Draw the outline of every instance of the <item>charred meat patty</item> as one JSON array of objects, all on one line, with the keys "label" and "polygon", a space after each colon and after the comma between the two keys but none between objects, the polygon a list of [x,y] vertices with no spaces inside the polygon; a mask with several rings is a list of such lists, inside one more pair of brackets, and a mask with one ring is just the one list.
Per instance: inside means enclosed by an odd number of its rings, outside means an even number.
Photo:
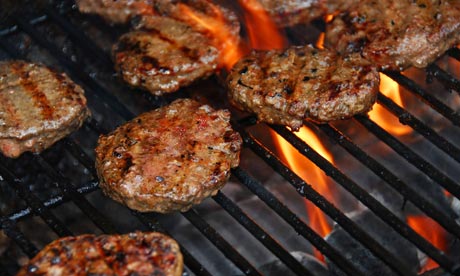
[{"label": "charred meat patty", "polygon": [[77,85],[64,74],[56,72],[42,65],[18,61],[5,61],[0,63],[0,150],[5,156],[15,158],[25,151],[29,151],[37,153],[42,151],[80,127],[90,113],[87,107],[83,89]]},{"label": "charred meat patty", "polygon": [[353,3],[359,1],[355,0],[330,1],[322,0],[257,0],[263,8],[270,16],[278,26],[283,27],[292,26],[298,24],[307,24],[314,20],[341,10],[349,6]]},{"label": "charred meat patty", "polygon": [[131,121],[121,126],[111,133],[100,137],[96,151],[96,166],[103,192],[115,200],[133,209],[141,211],[152,211],[164,213],[180,210],[185,211],[209,196],[214,195],[225,183],[230,175],[230,169],[237,166],[239,162],[239,154],[242,141],[240,135],[232,129],[229,123],[230,113],[225,110],[213,110],[209,105],[202,105],[191,99],[179,99],[167,106],[142,114]]},{"label": "charred meat patty", "polygon": [[371,109],[376,99],[379,85],[379,76],[377,71],[358,55],[351,55],[347,57],[338,56],[335,52],[327,50],[319,50],[310,45],[291,47],[285,50],[254,51],[237,63],[232,69],[227,80],[229,91],[229,98],[232,104],[251,113],[255,113],[260,121],[276,124],[286,125],[295,130],[299,129],[304,119],[308,118],[321,122],[326,122],[350,117],[356,114],[366,112]]},{"label": "charred meat patty", "polygon": [[138,15],[151,15],[155,13],[154,6],[155,2],[171,2],[171,0],[116,0],[118,1],[110,0],[75,0],[80,12],[85,13],[97,14],[104,18],[108,22],[117,24],[126,23],[134,17]]},{"label": "charred meat patty", "polygon": [[52,242],[45,247],[18,272],[17,276],[50,275],[114,275],[121,276],[136,275],[143,276],[152,275],[181,276],[183,269],[183,258],[178,245],[173,239],[163,234],[155,232],[145,233],[138,232],[122,235],[107,235],[95,236],[90,234],[72,237],[61,238]]},{"label": "charred meat patty", "polygon": [[327,28],[326,35],[326,44],[329,48],[338,50],[341,54],[360,53],[374,64],[378,65],[381,69],[402,70],[411,66],[423,68],[440,56],[449,48],[460,42],[460,1],[449,0],[443,1],[431,0],[408,1],[384,0],[376,1],[366,0],[354,5],[334,18]]},{"label": "charred meat patty", "polygon": [[132,86],[143,88],[155,95],[160,95],[176,91],[181,87],[188,85],[199,79],[207,77],[214,73],[218,65],[219,51],[214,47],[206,36],[194,30],[190,25],[172,18],[160,16],[143,17],[137,29],[121,36],[119,40],[113,49],[113,53],[116,69],[125,81]]}]

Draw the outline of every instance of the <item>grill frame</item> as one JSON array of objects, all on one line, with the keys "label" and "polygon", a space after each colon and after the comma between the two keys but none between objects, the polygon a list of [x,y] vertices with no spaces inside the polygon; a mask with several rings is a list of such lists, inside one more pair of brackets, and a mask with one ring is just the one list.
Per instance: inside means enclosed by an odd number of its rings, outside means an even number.
[{"label": "grill frame", "polygon": [[[75,185],[41,155],[26,154],[18,160],[31,160],[47,174],[61,191],[61,195],[43,201],[26,188],[26,183],[14,173],[14,169],[0,163],[0,174],[6,183],[13,188],[18,196],[26,202],[28,207],[0,217],[0,227],[30,258],[39,250],[16,226],[18,222],[37,215],[60,237],[73,234],[51,211],[66,202],[74,202],[103,233],[118,233],[115,225],[88,202],[85,196],[97,190],[97,176],[91,159],[71,136],[58,143],[64,143],[67,151],[89,170],[93,180],[82,186]],[[120,100],[99,83],[86,74],[80,65],[74,62],[55,45],[38,32],[36,26],[47,22],[59,26],[84,53],[101,60],[102,66],[111,67],[110,57],[77,27],[65,19],[63,14],[48,6],[42,15],[26,20],[18,17],[16,25],[0,32],[0,38],[19,32],[25,32],[36,43],[51,54],[86,91],[106,103],[126,121],[136,116]],[[291,170],[257,138],[247,132],[246,128],[258,124],[253,116],[233,121],[234,126],[242,135],[245,147],[254,152],[295,188],[300,195],[312,202],[369,249],[399,275],[413,275],[409,269],[352,221]],[[455,262],[416,233],[365,191],[286,128],[279,126],[268,126],[288,141],[338,183],[346,188],[394,229],[413,243],[423,252],[438,262],[442,268],[455,275],[460,275],[460,262]],[[398,191],[455,236],[460,238],[460,226],[416,193],[383,165],[368,155],[347,136],[331,125],[309,125],[324,133],[350,153],[355,158],[393,187],[398,187]],[[257,180],[242,168],[237,168],[231,172],[240,182],[328,258],[349,275],[363,275],[353,265],[318,235],[293,212],[280,201]],[[295,273],[302,275],[314,275],[307,270],[284,248],[235,203],[220,191],[213,199],[219,205]],[[438,170],[394,137],[365,116],[358,116],[353,119],[377,137],[410,163],[458,198],[460,197],[460,185]],[[193,209],[182,215],[189,221],[234,264],[246,275],[260,275],[256,268],[198,214],[197,210]],[[402,123],[410,126],[456,161],[460,162],[460,150],[414,116],[380,93],[377,101],[400,119]],[[397,72],[384,72],[391,78],[399,83],[456,126],[460,125],[460,115],[419,86],[412,80]],[[433,63],[427,69],[428,75],[442,83],[449,89],[459,90],[459,81]],[[181,246],[187,269],[197,275],[212,275],[185,247]],[[153,215],[131,211],[132,215],[141,221],[148,229],[167,233]],[[92,118],[84,126],[98,133],[106,133],[110,130]],[[21,58],[20,53],[0,39],[0,47],[13,58]],[[460,61],[460,50],[454,47],[447,54]],[[146,96],[153,109],[163,104],[150,96]],[[0,266],[0,273],[7,270]]]}]

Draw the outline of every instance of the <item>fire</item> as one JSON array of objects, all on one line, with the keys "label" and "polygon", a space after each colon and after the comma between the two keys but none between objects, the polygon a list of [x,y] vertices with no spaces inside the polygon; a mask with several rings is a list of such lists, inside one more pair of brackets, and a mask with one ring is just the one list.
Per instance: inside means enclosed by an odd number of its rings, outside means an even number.
[{"label": "fire", "polygon": [[277,49],[283,49],[286,45],[286,39],[281,34],[278,28],[259,2],[256,0],[238,0],[244,11],[244,16],[249,38],[251,48],[264,50]]},{"label": "fire", "polygon": [[[395,135],[400,136],[408,134],[412,132],[411,128],[400,123],[397,118],[393,116],[379,104],[375,104],[373,110],[369,114],[370,118],[386,130]],[[390,98],[397,104],[400,106],[404,106],[400,95],[399,85],[394,81],[385,75],[380,73],[380,91],[386,96]]]},{"label": "fire", "polygon": [[[439,249],[445,251],[447,248],[447,243],[446,234],[445,230],[430,218],[425,216],[407,216],[407,224],[411,227],[419,234]],[[433,269],[439,266],[438,264],[431,259],[428,259],[427,263],[422,267],[420,273]]]},{"label": "fire", "polygon": [[216,16],[205,15],[195,11],[186,5],[181,3],[180,2],[179,7],[182,14],[190,21],[205,29],[213,39],[213,43],[221,52],[219,64],[227,69],[229,69],[244,55],[238,34],[233,33],[221,9],[210,3],[213,12]]},{"label": "fire", "polygon": [[324,49],[324,48],[325,33],[321,32],[315,44],[315,46],[319,49]]},{"label": "fire", "polygon": [[[335,201],[333,197],[334,191],[333,187],[329,185],[328,179],[318,167],[312,163],[305,161],[305,158],[285,140],[275,134],[274,137],[281,152],[289,167],[307,182],[311,184],[313,188],[331,202]],[[309,201],[304,201],[311,228],[323,237],[331,232],[332,228],[325,214],[317,207]],[[333,163],[333,157],[322,144],[316,134],[308,128],[302,127],[296,135],[304,141],[308,141],[308,144],[323,157]],[[315,255],[319,260],[325,260],[319,252],[315,251]]]}]

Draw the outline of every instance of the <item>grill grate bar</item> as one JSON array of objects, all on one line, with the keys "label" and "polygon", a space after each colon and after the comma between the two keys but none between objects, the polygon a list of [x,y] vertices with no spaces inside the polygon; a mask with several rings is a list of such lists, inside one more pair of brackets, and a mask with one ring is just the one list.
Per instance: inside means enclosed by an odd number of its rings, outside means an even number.
[{"label": "grill grate bar", "polygon": [[324,255],[346,273],[349,275],[360,276],[364,275],[358,270],[342,255],[332,247],[320,236],[315,232],[295,214],[285,205],[282,203],[260,183],[240,168],[234,168],[231,174],[238,178],[240,182],[244,184],[251,192],[255,194],[289,224],[291,225],[294,230],[308,240],[313,245]]},{"label": "grill grate bar", "polygon": [[[198,262],[188,250],[184,247],[180,245],[180,249],[182,253],[188,268],[192,270],[196,275],[210,276],[211,275],[202,264]],[[159,222],[154,219],[147,217],[146,214],[131,210],[132,214],[138,218],[144,225],[153,231],[160,232],[171,236],[160,224]]]},{"label": "grill grate bar", "polygon": [[[287,167],[272,153],[264,146],[244,130],[239,133],[241,134],[246,145],[248,146],[269,165],[282,176],[291,183],[300,195],[312,202],[347,231],[350,235],[359,241],[364,245],[396,272],[398,275],[414,275],[414,273],[404,264],[373,239],[368,233],[364,231],[355,223],[351,220],[303,180]],[[453,265],[446,262],[446,266],[450,269]]]},{"label": "grill grate bar", "polygon": [[406,146],[383,129],[365,116],[356,116],[355,119],[367,129],[375,135],[381,140],[395,151],[402,157],[411,163],[411,164],[444,188],[453,195],[460,199],[460,185],[458,185],[450,178],[445,175],[417,154],[411,150]]},{"label": "grill grate bar", "polygon": [[91,95],[96,97],[106,103],[118,113],[125,118],[130,118],[134,117],[133,113],[114,96],[105,89],[98,83],[86,74],[82,66],[72,61],[59,50],[56,45],[46,39],[44,34],[35,29],[30,23],[22,19],[18,19],[18,26],[41,46],[48,51],[63,65],[68,69],[70,75],[84,83],[85,91],[92,92]]},{"label": "grill grate bar", "polygon": [[218,192],[216,196],[212,198],[221,206],[235,219],[242,225],[268,249],[289,267],[291,270],[299,275],[314,275],[309,271],[287,251],[275,240],[268,234],[256,223],[246,214],[240,208],[221,192]]},{"label": "grill grate bar", "polygon": [[370,169],[376,175],[380,177],[404,197],[409,200],[428,215],[433,218],[448,231],[460,238],[460,226],[454,222],[454,218],[447,215],[419,194],[412,188],[402,181],[384,166],[377,162],[377,161],[362,150],[345,135],[330,125],[319,125],[318,127],[332,139],[340,145],[364,165]]},{"label": "grill grate bar", "polygon": [[192,209],[188,211],[181,214],[188,220],[212,243],[230,260],[246,275],[261,275],[246,259],[213,228],[202,218],[198,214],[197,212]]},{"label": "grill grate bar", "polygon": [[456,126],[460,126],[460,115],[449,107],[433,96],[428,93],[415,82],[398,72],[385,72],[385,76],[386,75],[394,80],[404,87],[410,92],[417,96],[427,104],[446,118],[453,124]]},{"label": "grill grate bar", "polygon": [[452,48],[447,51],[447,54],[456,59],[460,61],[460,49],[456,47]]},{"label": "grill grate bar", "polygon": [[453,159],[460,163],[460,150],[455,146],[449,142],[443,137],[437,133],[431,128],[419,120],[410,113],[406,111],[395,103],[392,100],[381,93],[378,93],[378,102],[384,106],[388,110],[392,113],[399,118],[400,122],[411,127],[415,130],[422,135],[434,145],[440,149]]},{"label": "grill grate bar", "polygon": [[339,170],[307,144],[291,132],[284,127],[278,126],[271,126],[275,131],[288,141],[302,154],[311,160],[329,176],[335,180],[339,184],[352,194],[362,203],[371,210],[402,236],[409,240],[421,250],[449,271],[452,271],[453,262],[445,256],[443,252],[439,250],[408,226],[372,196]]},{"label": "grill grate bar", "polygon": [[67,236],[72,235],[71,231],[67,229],[63,223],[51,212],[40,202],[40,199],[30,192],[24,187],[24,182],[20,179],[14,176],[11,170],[7,169],[3,164],[0,164],[0,172],[2,176],[11,187],[15,190],[16,194],[26,202],[28,206],[30,206],[35,214],[41,217],[52,230],[60,236]]},{"label": "grill grate bar", "polygon": [[[84,48],[85,52],[92,56],[94,60],[101,61],[101,65],[108,65],[112,64],[110,57],[99,47],[95,44],[85,35],[84,36],[84,31],[68,21],[59,14],[52,9],[47,7],[45,11],[47,15],[50,19],[54,21],[65,30],[67,34],[71,35],[73,41],[78,41],[80,46]],[[112,69],[112,67],[109,68]]]},{"label": "grill grate bar", "polygon": [[53,169],[53,167],[39,155],[35,155],[34,159],[41,167],[52,179],[54,183],[57,187],[73,201],[88,217],[91,221],[105,233],[114,234],[118,232],[112,222],[106,217],[101,214],[94,206],[90,204],[86,198],[77,192],[76,186],[70,179],[66,179],[62,174]]},{"label": "grill grate bar", "polygon": [[39,251],[35,245],[27,238],[25,236],[17,227],[15,222],[10,219],[6,217],[1,217],[0,220],[1,227],[0,227],[7,236],[17,244],[26,255],[30,258],[36,255]]},{"label": "grill grate bar", "polygon": [[447,72],[443,70],[437,65],[433,63],[433,64],[429,65],[426,70],[428,74],[428,78],[433,76],[437,78],[446,88],[454,90],[458,93],[460,94],[460,81]]}]

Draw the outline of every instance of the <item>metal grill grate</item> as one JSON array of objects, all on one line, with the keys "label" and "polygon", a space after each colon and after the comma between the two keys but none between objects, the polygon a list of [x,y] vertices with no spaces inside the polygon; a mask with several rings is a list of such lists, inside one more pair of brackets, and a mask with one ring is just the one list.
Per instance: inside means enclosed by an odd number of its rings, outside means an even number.
[{"label": "metal grill grate", "polygon": [[[29,257],[34,256],[42,245],[38,246],[26,231],[20,227],[20,223],[39,217],[53,233],[60,237],[75,234],[65,222],[72,214],[59,214],[64,205],[72,202],[94,225],[94,233],[118,233],[127,229],[117,220],[100,210],[90,197],[99,191],[91,146],[100,133],[106,133],[119,123],[130,119],[140,112],[135,103],[146,109],[156,108],[173,99],[167,97],[154,97],[146,93],[135,91],[132,96],[134,104],[126,100],[126,95],[113,92],[104,82],[88,73],[87,67],[89,63],[102,72],[110,72],[113,68],[109,54],[82,28],[95,28],[113,38],[117,36],[118,31],[95,18],[84,19],[68,4],[63,8],[47,7],[43,13],[29,19],[18,18],[13,26],[0,31],[0,50],[5,58],[19,58],[30,59],[30,53],[11,41],[21,36],[29,37],[32,45],[47,55],[47,62],[63,69],[77,82],[84,87],[90,103],[95,103],[96,115],[76,134],[64,139],[42,155],[25,154],[15,161],[0,157],[0,183],[11,188],[24,204],[18,204],[14,210],[0,218],[1,227],[6,235]],[[333,220],[399,275],[413,275],[412,270],[396,256],[391,253],[360,226],[292,171],[282,161],[263,141],[251,132],[251,127],[258,125],[253,117],[245,117],[232,122],[243,138],[245,149],[254,153],[292,186],[285,189],[295,189],[299,196],[312,202]],[[316,151],[286,128],[279,126],[262,126],[276,132],[393,229],[440,265],[443,271],[460,276],[460,260],[444,253],[418,234],[396,215],[339,168],[319,155]],[[363,166],[401,194],[404,199],[410,202],[438,223],[456,238],[460,238],[460,227],[452,214],[444,212],[398,176],[383,162],[370,154],[351,137],[334,124],[318,125],[307,123],[309,127],[328,138],[330,143],[336,143]],[[266,204],[275,215],[348,275],[364,275],[354,264],[310,228],[301,215],[292,210],[247,169],[240,167],[232,171],[234,178],[252,194]],[[299,275],[315,275],[312,271],[301,264],[278,238],[265,229],[262,223],[256,220],[224,191],[213,197],[214,201],[252,236],[275,257],[281,261],[293,272]],[[401,158],[454,196],[460,199],[460,186],[458,181],[401,141],[393,136],[367,117],[357,116],[347,124],[361,126],[389,147]],[[198,207],[179,215],[173,216],[172,220],[182,217],[220,252],[222,260],[231,262],[245,275],[259,275],[258,266],[251,258],[240,252],[241,244],[232,243],[207,221]],[[457,168],[460,161],[460,152],[457,141],[451,141],[382,94],[378,94],[378,102],[399,119],[401,123],[409,126],[446,155]],[[408,77],[398,72],[386,72],[387,75],[449,122],[451,132],[458,133],[460,118],[456,111]],[[133,229],[160,231],[175,237],[174,229],[165,218],[156,214],[146,214],[125,210],[138,224]],[[204,265],[206,259],[193,253],[200,249],[187,247],[179,238],[188,274],[211,275],[217,272]],[[433,63],[426,70],[429,79],[442,83],[446,89],[460,91],[459,80]],[[56,41],[51,40],[44,30],[49,26],[59,30],[78,53],[86,58],[76,60],[72,55],[62,50]],[[57,159],[65,159],[68,155],[72,158],[75,165],[87,172],[82,183],[55,164]],[[0,261],[0,275],[12,275],[18,268],[17,260],[6,260],[12,256],[5,255],[5,261]],[[34,190],[34,172],[44,176],[45,181],[53,192],[43,194]],[[455,48],[446,53],[459,62],[460,50]],[[114,114],[114,121],[108,122],[102,114]],[[34,171],[24,172],[21,168],[30,163]],[[170,97],[188,95],[186,91]],[[211,80],[213,85],[218,85],[218,80]],[[17,263],[7,268],[6,263]],[[86,137],[91,137],[90,141],[85,141]]]}]

